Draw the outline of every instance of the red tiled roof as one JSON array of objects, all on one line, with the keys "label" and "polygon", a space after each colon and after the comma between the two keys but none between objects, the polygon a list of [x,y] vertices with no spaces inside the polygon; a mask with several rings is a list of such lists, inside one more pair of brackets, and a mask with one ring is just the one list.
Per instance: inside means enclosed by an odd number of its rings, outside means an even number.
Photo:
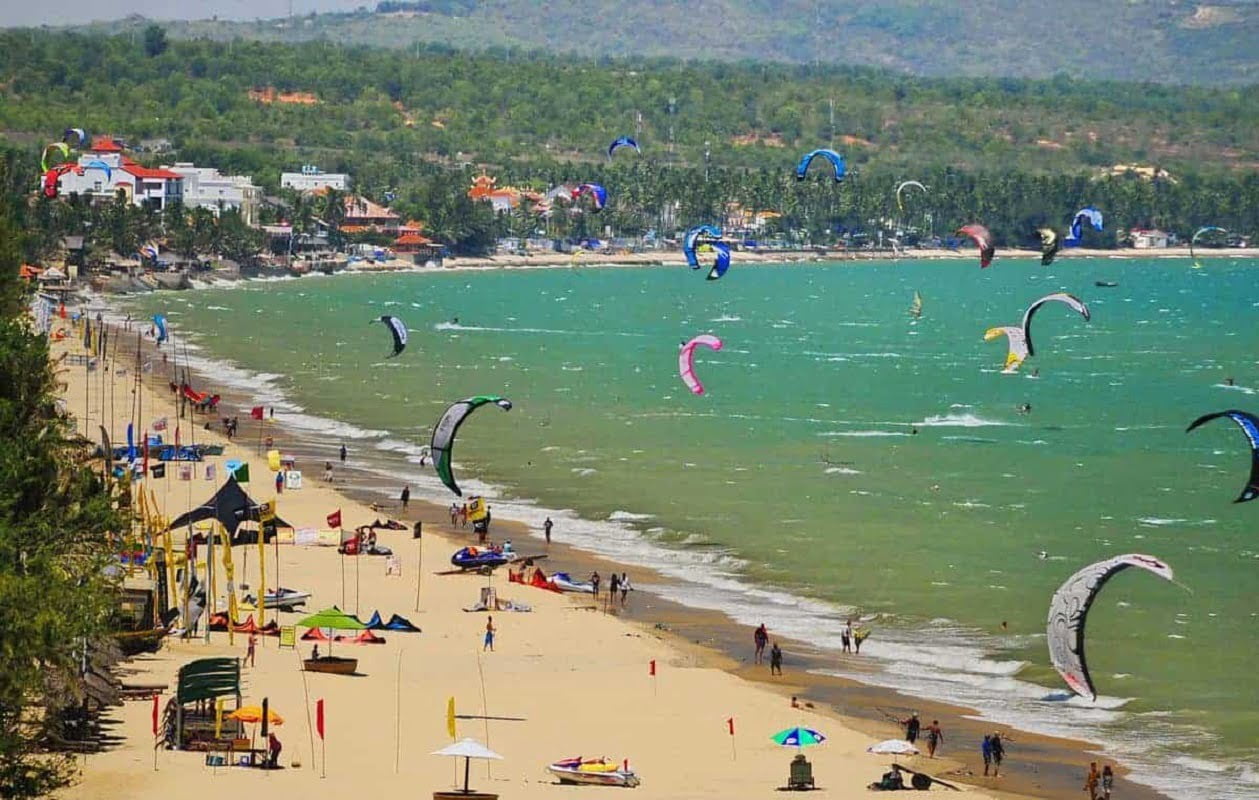
[{"label": "red tiled roof", "polygon": [[110,136],[106,135],[94,137],[91,146],[89,150],[93,152],[123,152],[123,147]]},{"label": "red tiled roof", "polygon": [[124,161],[120,169],[138,178],[173,180],[182,180],[182,176],[168,170],[157,168],[146,168],[128,160]]},{"label": "red tiled roof", "polygon": [[408,233],[398,237],[395,241],[395,245],[427,245],[432,243],[432,240],[417,233]]},{"label": "red tiled roof", "polygon": [[19,276],[23,279],[29,280],[38,276],[43,270],[37,267],[25,264],[20,265]]}]

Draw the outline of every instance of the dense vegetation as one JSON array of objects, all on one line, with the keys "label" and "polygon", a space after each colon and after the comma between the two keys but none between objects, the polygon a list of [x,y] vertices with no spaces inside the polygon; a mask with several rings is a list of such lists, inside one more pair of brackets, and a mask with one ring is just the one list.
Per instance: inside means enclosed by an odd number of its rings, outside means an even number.
[{"label": "dense vegetation", "polygon": [[18,799],[41,797],[68,784],[75,772],[74,757],[48,750],[49,744],[67,737],[68,712],[79,706],[83,688],[81,668],[107,625],[114,602],[114,584],[103,570],[111,561],[108,533],[125,527],[109,492],[84,457],[84,446],[74,438],[73,426],[57,408],[54,369],[48,359],[48,338],[33,331],[25,315],[26,295],[17,274],[28,221],[25,214],[25,185],[15,182],[14,153],[0,153],[0,377],[0,521],[0,797]]},{"label": "dense vegetation", "polygon": [[[595,58],[637,56],[875,65],[917,75],[1049,77],[1060,72],[1079,78],[1209,85],[1253,83],[1259,61],[1259,7],[1247,0],[1216,0],[1202,4],[1171,0],[966,0],[713,0],[700,4],[649,0],[632,3],[615,0],[427,0],[379,3],[374,14],[365,7],[355,12],[247,22],[212,20],[170,25],[176,38],[255,39],[290,42],[315,40],[410,49],[417,42],[448,44],[461,49],[511,48],[517,51],[543,50]],[[140,19],[93,27],[114,33],[146,24]]]},{"label": "dense vegetation", "polygon": [[[1222,90],[1050,80],[918,79],[863,68],[593,61],[543,56],[511,58],[428,49],[412,54],[311,43],[297,45],[166,40],[155,28],[133,38],[28,32],[0,34],[0,126],[25,142],[33,165],[38,147],[71,124],[136,140],[160,135],[172,139],[179,158],[249,175],[274,193],[281,172],[307,162],[354,175],[356,189],[377,200],[394,194],[399,212],[426,221],[430,233],[461,250],[478,250],[502,232],[524,233],[542,226],[527,209],[500,221],[463,196],[473,177],[484,166],[506,184],[545,189],[558,183],[594,180],[608,186],[613,200],[603,215],[555,215],[545,227],[553,235],[612,232],[633,234],[718,219],[728,202],[784,212],[778,226],[829,242],[839,231],[911,228],[946,233],[965,221],[983,220],[1004,243],[1031,243],[1036,224],[1062,224],[1078,206],[1092,202],[1108,212],[1111,230],[1154,224],[1185,234],[1206,223],[1250,233],[1259,228],[1259,87]],[[840,188],[824,180],[795,183],[792,170],[802,149],[832,144],[846,154],[853,174]],[[1131,160],[1168,168],[1169,179],[1102,178],[1102,167]],[[897,180],[920,179],[932,189],[900,215],[891,192]],[[251,99],[249,89],[267,86],[314,95],[314,105]],[[619,133],[635,134],[644,153],[605,157],[606,143]]]}]

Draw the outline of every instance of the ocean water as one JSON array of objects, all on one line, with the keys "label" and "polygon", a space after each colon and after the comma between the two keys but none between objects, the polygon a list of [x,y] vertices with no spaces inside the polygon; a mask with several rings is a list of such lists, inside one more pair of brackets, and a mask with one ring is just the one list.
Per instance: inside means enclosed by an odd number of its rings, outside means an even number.
[{"label": "ocean water", "polygon": [[[734,267],[719,283],[680,268],[622,268],[418,273],[291,280],[150,296],[132,301],[133,312],[163,313],[220,381],[248,389],[286,422],[362,453],[404,454],[414,470],[380,476],[383,490],[409,481],[416,496],[451,499],[417,457],[444,406],[469,394],[502,393],[516,404],[510,414],[484,407],[461,430],[454,455],[462,486],[492,495],[497,513],[535,523],[551,513],[559,538],[678,578],[664,593],[822,646],[837,646],[843,618],[859,615],[874,631],[863,650],[881,669],[860,678],[970,705],[1000,723],[1092,739],[1175,798],[1259,797],[1259,603],[1259,503],[1233,504],[1250,470],[1250,449],[1237,427],[1220,421],[1186,436],[1185,426],[1202,412],[1259,407],[1259,263],[1216,259],[1197,271],[1181,260],[1063,259],[1047,269],[1032,261],[1000,261],[983,271],[972,260]],[[1128,552],[1152,553],[1176,569],[1177,586],[1131,571],[1113,579],[1090,612],[1087,653],[1100,700],[1071,699],[1049,664],[1043,628],[1049,596],[1072,572],[1093,560]],[[1005,341],[983,341],[988,326],[1017,324],[1028,302],[1053,291],[1070,291],[1090,304],[1090,324],[1059,303],[1042,308],[1034,323],[1035,354],[1019,376],[1002,375]],[[696,370],[708,393],[692,396],[677,377],[678,345],[701,332],[722,338],[722,351],[697,350]],[[380,314],[396,314],[412,329],[408,351],[392,360]],[[906,313],[915,289],[924,297],[925,315],[915,322]]]}]

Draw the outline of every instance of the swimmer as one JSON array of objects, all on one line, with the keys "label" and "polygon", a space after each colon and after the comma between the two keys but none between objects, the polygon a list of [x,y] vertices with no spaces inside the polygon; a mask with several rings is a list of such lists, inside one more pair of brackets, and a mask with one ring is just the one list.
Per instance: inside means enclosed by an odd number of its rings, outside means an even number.
[{"label": "swimmer", "polygon": [[916,427],[911,427],[911,431],[910,434],[913,435],[918,435],[919,431]]}]

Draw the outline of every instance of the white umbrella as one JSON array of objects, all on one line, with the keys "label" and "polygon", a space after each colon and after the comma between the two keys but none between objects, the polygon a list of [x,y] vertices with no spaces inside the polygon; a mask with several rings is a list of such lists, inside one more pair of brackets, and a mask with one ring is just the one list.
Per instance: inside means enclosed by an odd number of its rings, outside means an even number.
[{"label": "white umbrella", "polygon": [[438,751],[433,751],[430,755],[437,755],[459,757],[465,757],[465,784],[463,790],[465,794],[469,792],[469,785],[470,760],[474,758],[488,760],[492,759],[501,760],[502,756],[492,751],[473,738],[465,738]]},{"label": "white umbrella", "polygon": [[907,741],[899,739],[891,739],[874,744],[867,748],[867,753],[880,754],[915,755],[921,753],[913,744]]}]

